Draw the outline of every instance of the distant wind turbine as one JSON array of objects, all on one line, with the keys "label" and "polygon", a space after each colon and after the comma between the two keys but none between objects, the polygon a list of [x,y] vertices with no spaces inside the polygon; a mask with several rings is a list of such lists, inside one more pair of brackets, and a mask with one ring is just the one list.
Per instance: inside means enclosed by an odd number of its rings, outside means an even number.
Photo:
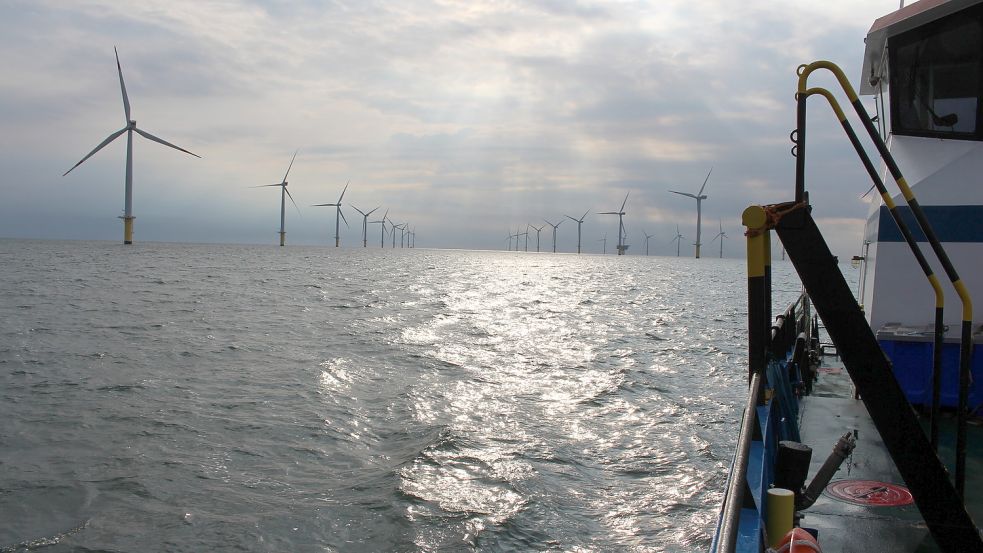
[{"label": "distant wind turbine", "polygon": [[605,233],[604,237],[598,241],[602,242],[602,254],[606,254],[606,244],[607,238]]},{"label": "distant wind turbine", "polygon": [[727,236],[722,228],[722,221],[719,221],[720,230],[716,236],[712,239],[710,243],[719,239],[720,239],[720,252],[719,257],[722,258],[723,248],[723,241]]},{"label": "distant wind turbine", "polygon": [[337,202],[336,203],[316,204],[313,206],[332,206],[336,207],[336,236],[335,234],[336,247],[340,247],[340,220],[344,220],[347,228],[349,225],[341,209],[342,199],[351,181],[347,181],[345,186]]},{"label": "distant wind turbine", "polygon": [[577,254],[581,254],[581,226],[586,216],[589,212],[589,210],[579,219],[577,219],[568,215],[566,217],[578,223],[577,231],[578,233]]},{"label": "distant wind turbine", "polygon": [[540,236],[541,230],[546,227],[545,226],[545,225],[538,227],[537,227],[530,225],[530,227],[536,230],[537,234],[536,251],[540,253]]},{"label": "distant wind turbine", "polygon": [[279,242],[280,246],[285,246],[285,199],[289,197],[297,210],[300,214],[299,208],[287,189],[287,177],[299,150],[295,152],[281,183],[265,185],[259,185],[253,187],[273,187],[277,186],[281,187],[281,200]]},{"label": "distant wind turbine", "polygon": [[161,139],[136,127],[136,120],[131,119],[131,110],[122,74],[118,53],[114,46],[121,89],[126,126],[118,131],[114,132],[71,168],[62,175],[65,176],[97,152],[120,136],[125,132],[127,133],[127,143],[125,173],[124,204],[124,214],[122,218],[124,222],[124,244],[132,244],[133,224],[134,217],[132,213],[133,131],[150,140],[200,158],[200,156]]},{"label": "distant wind turbine", "polygon": [[622,206],[619,211],[613,212],[601,212],[598,214],[611,214],[619,216],[618,243],[617,249],[618,251],[618,255],[624,255],[629,246],[624,243],[625,235],[625,228],[623,222],[623,216],[626,214],[624,210],[630,191],[626,196]]},{"label": "distant wind turbine", "polygon": [[380,248],[384,248],[385,238],[385,224],[386,218],[388,214],[388,209],[387,209],[382,219],[377,221],[370,221],[369,224],[381,224],[382,230],[381,235],[381,239]]},{"label": "distant wind turbine", "polygon": [[677,243],[677,257],[680,256],[680,242],[683,237],[683,235],[679,233],[679,228],[677,224],[676,227],[676,235],[672,240],[671,238],[670,243],[674,241]]},{"label": "distant wind turbine", "polygon": [[645,240],[646,256],[650,255],[649,254],[649,240],[654,236],[647,234],[643,229],[643,235],[645,236]]},{"label": "distant wind turbine", "polygon": [[353,205],[351,207],[360,213],[363,217],[363,248],[367,247],[367,232],[368,216],[380,207],[375,208],[367,213],[362,211]]},{"label": "distant wind turbine", "polygon": [[394,250],[395,248],[395,230],[400,227],[391,220],[390,221],[392,242],[391,246]]},{"label": "distant wind turbine", "polygon": [[670,192],[689,197],[695,199],[697,203],[697,222],[696,231],[695,256],[698,260],[700,258],[701,240],[701,201],[708,198],[708,196],[703,194],[705,188],[711,173],[712,173],[712,167],[703,184],[696,195],[693,194],[669,190]]},{"label": "distant wind turbine", "polygon": [[[529,226],[527,223],[527,230],[524,232],[517,235],[520,236],[525,236],[525,240],[524,251],[528,252],[528,230]],[[518,250],[518,245],[517,248]]]},{"label": "distant wind turbine", "polygon": [[553,253],[556,253],[556,235],[558,226],[563,223],[563,219],[560,219],[558,223],[554,225],[549,221],[544,219],[545,222],[552,227],[553,249]]}]

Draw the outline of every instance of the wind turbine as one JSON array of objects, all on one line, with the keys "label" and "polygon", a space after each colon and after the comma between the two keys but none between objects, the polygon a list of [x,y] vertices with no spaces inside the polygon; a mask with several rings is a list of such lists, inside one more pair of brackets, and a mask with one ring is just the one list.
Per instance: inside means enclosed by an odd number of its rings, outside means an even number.
[{"label": "wind turbine", "polygon": [[602,212],[598,214],[611,214],[619,216],[618,243],[617,249],[618,251],[618,255],[624,255],[626,250],[628,249],[628,245],[624,244],[625,232],[623,221],[623,216],[626,214],[624,210],[627,201],[628,195],[627,193],[625,199],[619,211],[615,212]]},{"label": "wind turbine", "polygon": [[398,226],[391,220],[390,221],[392,242],[391,246],[394,250],[395,248],[395,230],[400,227]]},{"label": "wind turbine", "polygon": [[[529,226],[527,223],[527,230],[524,232],[517,235],[517,239],[518,237],[519,236],[525,236],[525,240],[524,251],[528,252],[528,230]],[[517,251],[518,249],[518,243],[517,245]]]},{"label": "wind turbine", "polygon": [[606,254],[606,243],[607,239],[606,234],[606,232],[604,236],[601,240],[597,240],[602,242],[602,254]]},{"label": "wind turbine", "polygon": [[558,223],[554,225],[549,221],[544,219],[545,222],[552,227],[553,249],[553,253],[556,253],[556,235],[558,226],[563,223],[563,219],[560,219]]},{"label": "wind turbine", "polygon": [[650,255],[649,254],[649,240],[655,235],[651,235],[647,234],[643,229],[643,235],[645,236],[645,240],[646,256]]},{"label": "wind turbine", "polygon": [[349,225],[341,209],[341,202],[344,195],[350,182],[348,180],[337,202],[336,203],[316,204],[313,206],[332,206],[336,207],[336,236],[335,234],[336,247],[340,247],[340,223],[339,219],[344,220],[347,228]]},{"label": "wind turbine", "polygon": [[124,214],[122,218],[124,222],[124,244],[132,244],[133,224],[134,217],[132,213],[132,160],[133,132],[153,141],[199,158],[200,156],[161,139],[136,127],[136,120],[131,119],[131,110],[123,78],[117,50],[114,46],[121,88],[125,119],[126,125],[121,129],[113,133],[97,146],[70,169],[63,174],[65,176],[97,152],[120,136],[125,132],[127,133],[127,143],[125,173],[124,204]]},{"label": "wind turbine", "polygon": [[578,234],[578,238],[577,253],[580,254],[581,252],[581,226],[586,216],[589,212],[589,209],[580,219],[576,219],[568,215],[565,216],[570,219],[576,221],[578,224],[577,230]]},{"label": "wind turbine", "polygon": [[290,194],[287,188],[287,177],[298,152],[299,150],[295,152],[281,183],[265,185],[259,185],[253,187],[272,187],[277,186],[281,187],[281,192],[280,229],[279,233],[280,239],[279,243],[281,247],[285,245],[285,200],[288,196],[300,214],[299,208]]},{"label": "wind turbine", "polygon": [[722,258],[723,246],[723,239],[727,237],[725,233],[722,228],[722,221],[719,222],[720,230],[716,236],[711,240],[711,244],[719,238],[720,240],[720,252],[719,257]]},{"label": "wind turbine", "polygon": [[536,250],[538,252],[540,252],[540,233],[543,228],[545,228],[545,225],[538,227],[534,227],[536,226],[529,225],[529,226],[537,231],[537,240],[536,245],[537,243]]},{"label": "wind turbine", "polygon": [[384,248],[385,236],[385,224],[386,218],[388,214],[388,209],[387,209],[382,219],[377,221],[370,221],[369,224],[381,224],[382,230],[381,235],[381,239],[380,248]]},{"label": "wind turbine", "polygon": [[363,248],[367,247],[367,232],[368,216],[380,207],[375,208],[367,213],[363,212],[353,205],[351,207],[360,213],[363,217]]},{"label": "wind turbine", "polygon": [[676,235],[672,240],[671,238],[670,243],[674,241],[677,243],[677,257],[680,256],[680,242],[683,237],[683,235],[679,233],[679,228],[677,223],[676,228]]},{"label": "wind turbine", "polygon": [[695,199],[697,203],[697,220],[695,250],[695,256],[698,260],[700,258],[701,238],[701,201],[708,198],[708,196],[703,194],[705,188],[713,168],[711,168],[703,184],[696,195],[672,190],[669,190],[670,192],[689,197]]}]

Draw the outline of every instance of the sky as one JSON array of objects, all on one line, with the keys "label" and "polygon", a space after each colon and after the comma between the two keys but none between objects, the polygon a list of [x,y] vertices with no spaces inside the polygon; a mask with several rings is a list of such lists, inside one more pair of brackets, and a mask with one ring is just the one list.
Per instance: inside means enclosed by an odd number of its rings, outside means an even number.
[{"label": "sky", "polygon": [[[287,203],[287,244],[334,245],[334,208],[311,205],[335,202],[347,182],[341,247],[361,247],[361,218],[351,205],[415,228],[417,247],[505,249],[510,233],[558,220],[557,251],[576,252],[576,218],[589,211],[582,228],[584,252],[599,252],[606,235],[609,254],[617,240],[617,216],[596,213],[617,210],[628,193],[625,220],[631,254],[644,254],[647,233],[651,255],[674,255],[677,224],[684,254],[692,255],[696,231],[695,201],[668,191],[696,192],[710,171],[703,208],[704,256],[719,255],[719,243],[707,244],[723,228],[725,257],[743,257],[741,213],[747,206],[791,200],[795,175],[789,134],[795,123],[796,67],[820,58],[838,63],[855,83],[859,80],[865,34],[874,19],[898,8],[897,0],[741,1],[670,0],[593,2],[570,0],[493,1],[216,1],[0,0],[0,143],[0,237],[122,240],[125,134],[64,177],[63,173],[125,123],[114,50],[116,46],[137,127],[202,156],[198,159],[136,136],[134,143],[134,241],[278,243],[280,189],[256,186],[280,182],[295,151],[300,150],[287,180],[299,210]],[[870,183],[828,107],[810,100],[807,184],[816,217],[834,252],[842,258],[859,253]],[[809,83],[836,89],[834,80],[818,72]],[[552,249],[550,226],[541,233],[541,249]],[[379,226],[371,224],[369,245],[379,246]]]}]

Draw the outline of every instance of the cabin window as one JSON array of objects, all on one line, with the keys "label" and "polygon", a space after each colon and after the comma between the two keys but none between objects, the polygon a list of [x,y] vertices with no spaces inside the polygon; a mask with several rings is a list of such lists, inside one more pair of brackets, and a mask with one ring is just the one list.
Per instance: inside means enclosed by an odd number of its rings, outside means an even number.
[{"label": "cabin window", "polygon": [[981,64],[983,53],[983,4],[894,37],[889,40],[892,130],[895,134],[983,140],[980,120],[981,106]]}]

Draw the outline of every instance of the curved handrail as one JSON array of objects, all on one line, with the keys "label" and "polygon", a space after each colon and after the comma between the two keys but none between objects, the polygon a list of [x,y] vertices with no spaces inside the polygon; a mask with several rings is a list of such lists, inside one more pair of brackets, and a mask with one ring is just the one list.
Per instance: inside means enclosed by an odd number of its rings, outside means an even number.
[{"label": "curved handrail", "polygon": [[901,191],[904,198],[962,303],[962,320],[960,358],[960,378],[957,432],[955,485],[960,497],[964,496],[966,464],[966,420],[972,346],[972,319],[973,313],[972,300],[966,287],[960,278],[892,155],[874,127],[867,112],[846,76],[838,66],[826,60],[819,60],[798,67],[798,96],[797,117],[800,126],[796,134],[797,172],[797,196],[804,191],[805,100],[808,96],[807,80],[810,74],[817,69],[827,69],[833,74],[850,101],[881,157]]},{"label": "curved handrail", "polygon": [[834,112],[880,195],[892,218],[897,225],[904,239],[935,293],[935,309],[933,363],[933,398],[930,427],[930,440],[933,448],[937,451],[939,435],[939,403],[941,379],[941,356],[944,340],[944,293],[939,281],[920,248],[911,231],[903,220],[892,197],[888,192],[881,178],[836,99],[829,90],[822,88],[810,88],[798,93],[805,96],[820,95],[825,98]]}]

